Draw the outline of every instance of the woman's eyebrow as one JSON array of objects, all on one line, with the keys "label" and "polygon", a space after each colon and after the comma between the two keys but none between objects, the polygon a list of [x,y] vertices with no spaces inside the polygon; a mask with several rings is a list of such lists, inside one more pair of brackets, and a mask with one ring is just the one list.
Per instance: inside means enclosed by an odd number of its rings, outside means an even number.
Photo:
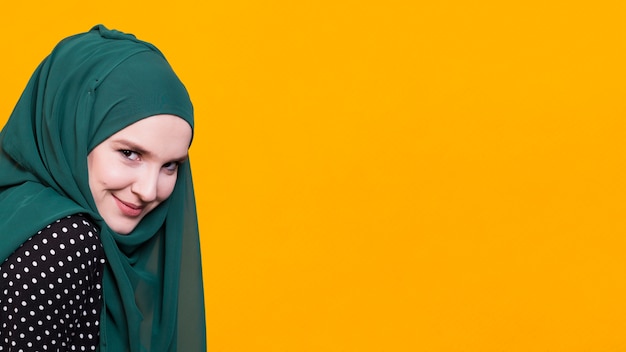
[{"label": "woman's eyebrow", "polygon": [[172,161],[176,162],[180,164],[184,163],[185,162],[189,159],[189,157],[188,153],[186,154],[184,154],[186,155],[180,158],[173,159]]},{"label": "woman's eyebrow", "polygon": [[135,143],[125,139],[118,139],[113,142],[124,145],[124,148],[128,149],[143,155],[147,156],[151,156],[152,153]]}]

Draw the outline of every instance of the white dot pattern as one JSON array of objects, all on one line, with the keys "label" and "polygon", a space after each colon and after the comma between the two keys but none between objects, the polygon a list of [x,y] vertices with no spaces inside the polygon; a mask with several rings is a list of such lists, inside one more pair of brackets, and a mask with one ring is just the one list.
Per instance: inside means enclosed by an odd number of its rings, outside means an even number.
[{"label": "white dot pattern", "polygon": [[99,321],[102,304],[102,274],[105,261],[105,255],[95,227],[88,218],[81,214],[77,214],[56,221],[40,231],[24,243],[8,258],[0,266],[0,351],[95,351],[99,344]]}]

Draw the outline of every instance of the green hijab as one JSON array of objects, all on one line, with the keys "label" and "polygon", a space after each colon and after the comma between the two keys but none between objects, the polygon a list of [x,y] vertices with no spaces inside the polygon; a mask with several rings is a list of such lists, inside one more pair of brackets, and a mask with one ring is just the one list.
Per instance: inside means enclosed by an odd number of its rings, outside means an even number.
[{"label": "green hijab", "polygon": [[159,114],[177,115],[193,126],[193,108],[185,88],[157,48],[130,35],[98,25],[87,32],[64,39],[37,68],[0,135],[0,262],[8,257],[16,248],[39,230],[59,218],[81,212],[89,215],[98,225],[107,260],[103,280],[103,308],[101,318],[100,351],[202,351],[206,350],[202,278],[198,230],[192,180],[188,161],[180,167],[176,185],[171,197],[146,216],[132,232],[126,235],[117,234],[109,228],[98,213],[88,185],[87,155],[93,148],[113,134],[138,120]]}]

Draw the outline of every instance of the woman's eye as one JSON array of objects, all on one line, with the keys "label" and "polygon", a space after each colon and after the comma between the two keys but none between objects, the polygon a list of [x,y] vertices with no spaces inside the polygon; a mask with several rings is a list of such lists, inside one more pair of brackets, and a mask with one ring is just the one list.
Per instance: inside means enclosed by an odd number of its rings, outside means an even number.
[{"label": "woman's eye", "polygon": [[179,165],[179,163],[177,162],[169,162],[163,165],[163,166],[167,171],[174,172],[176,171]]},{"label": "woman's eye", "polygon": [[139,154],[136,152],[129,150],[120,150],[120,153],[122,153],[124,157],[130,160],[134,161],[139,159]]}]

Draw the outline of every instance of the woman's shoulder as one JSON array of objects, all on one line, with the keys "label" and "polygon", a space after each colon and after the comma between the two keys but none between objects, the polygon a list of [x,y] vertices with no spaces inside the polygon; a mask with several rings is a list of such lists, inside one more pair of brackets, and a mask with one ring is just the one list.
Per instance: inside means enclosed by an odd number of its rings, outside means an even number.
[{"label": "woman's shoulder", "polygon": [[48,262],[52,263],[58,260],[59,266],[58,271],[62,265],[66,269],[73,268],[77,265],[83,269],[82,264],[89,265],[103,262],[105,255],[98,233],[98,229],[94,224],[93,220],[83,214],[74,214],[54,221],[36,233],[19,246],[4,262],[0,263],[0,267],[8,265],[9,269],[26,265],[32,262],[34,266]]},{"label": "woman's shoulder", "polygon": [[92,236],[98,237],[98,228],[93,221],[88,215],[81,213],[74,214],[63,217],[49,224],[38,232],[37,235],[44,233],[61,234],[73,234],[88,233]]}]

